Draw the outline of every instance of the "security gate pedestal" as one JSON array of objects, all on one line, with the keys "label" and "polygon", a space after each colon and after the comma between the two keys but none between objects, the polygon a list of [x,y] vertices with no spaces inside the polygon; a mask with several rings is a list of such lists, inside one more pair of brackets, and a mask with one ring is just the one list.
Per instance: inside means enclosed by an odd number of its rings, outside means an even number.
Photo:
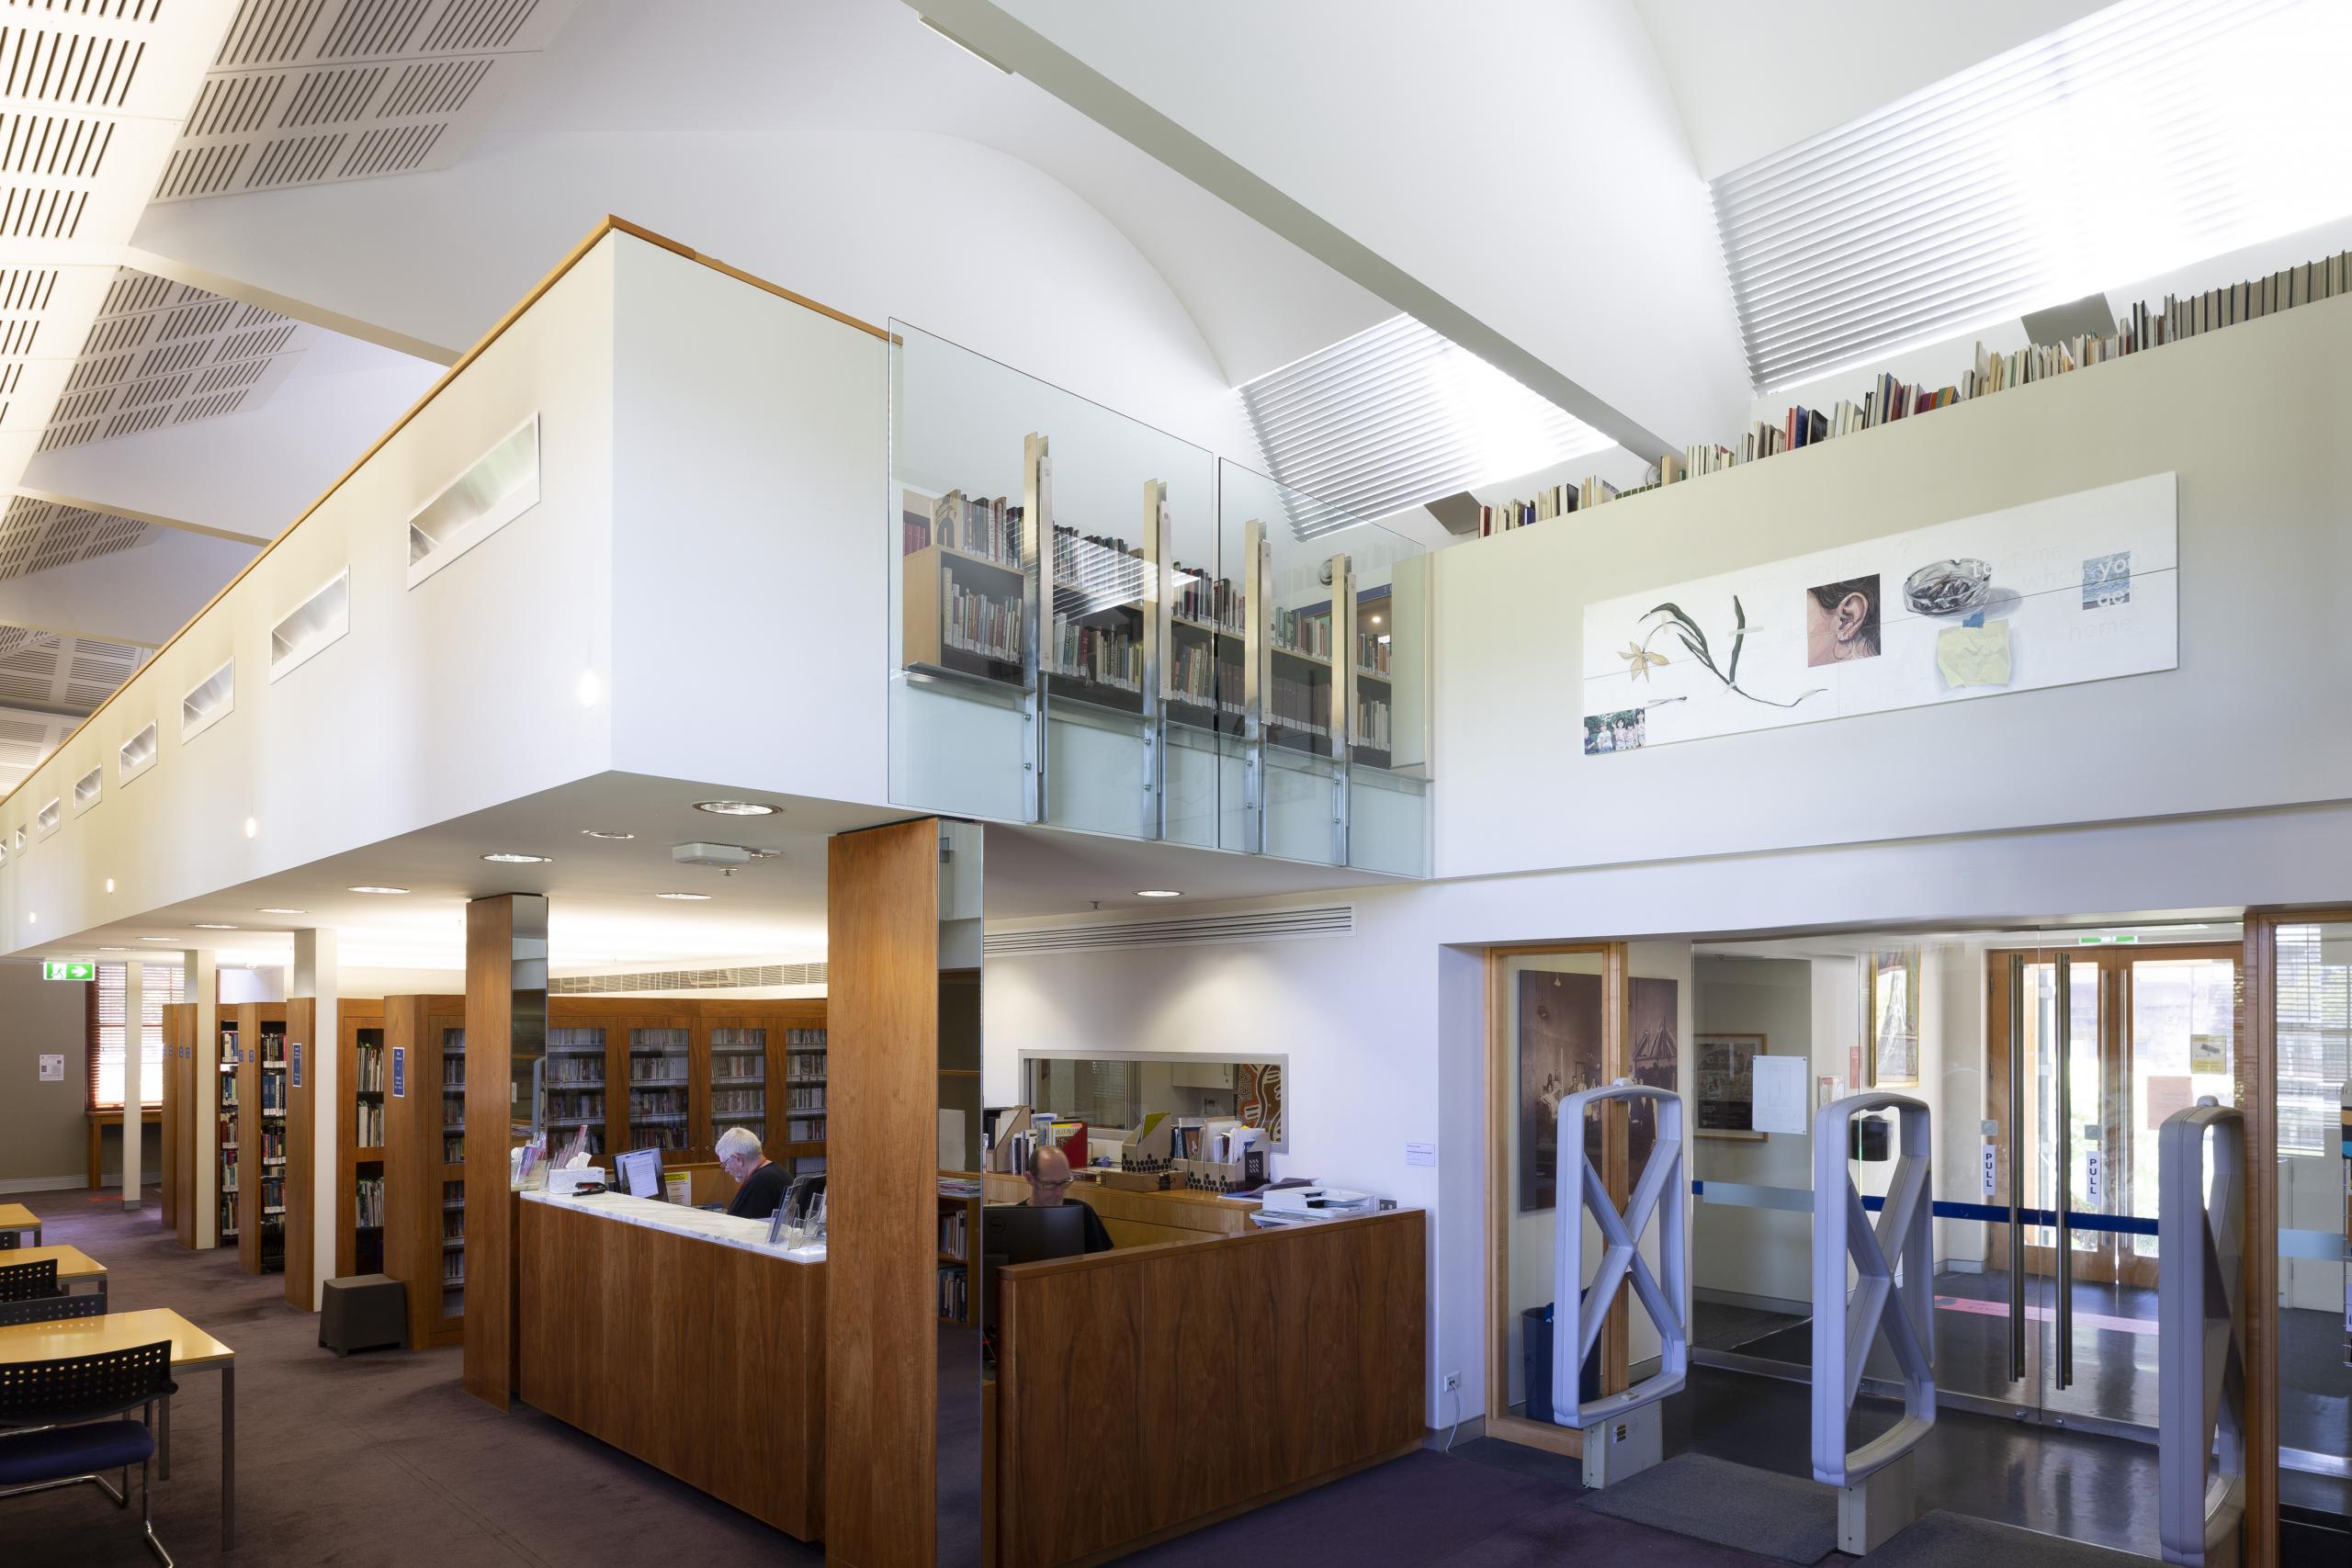
[{"label": "security gate pedestal", "polygon": [[1914,1481],[1914,1455],[1907,1451],[1860,1481],[1838,1490],[1838,1550],[1850,1555],[1867,1555],[1916,1520],[1917,1509]]},{"label": "security gate pedestal", "polygon": [[1662,1423],[1660,1404],[1652,1402],[1584,1429],[1582,1452],[1583,1483],[1588,1489],[1599,1489],[1658,1464],[1662,1456]]}]

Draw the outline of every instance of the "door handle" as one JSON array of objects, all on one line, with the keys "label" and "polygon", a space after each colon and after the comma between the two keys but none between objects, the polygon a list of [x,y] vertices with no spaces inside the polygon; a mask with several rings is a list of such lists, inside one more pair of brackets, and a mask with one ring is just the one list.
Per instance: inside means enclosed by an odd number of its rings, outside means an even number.
[{"label": "door handle", "polygon": [[2074,1128],[2071,1100],[2071,992],[2070,954],[2059,953],[2055,964],[2055,1022],[2054,1032],[2056,1070],[2055,1106],[2057,1122],[2056,1168],[2056,1299],[2054,1319],[2057,1354],[2053,1385],[2062,1390],[2071,1386],[2073,1369],[2072,1325],[2073,1321],[2071,1224],[2072,1201],[2071,1161]]},{"label": "door handle", "polygon": [[2021,1208],[2024,1190],[2024,1140],[2022,1134],[2025,961],[2023,953],[2012,953],[2009,960],[2007,1167],[2008,1187],[2008,1259],[2010,1382],[2020,1382],[2026,1378],[2027,1331],[2025,1279],[2027,1265]]}]

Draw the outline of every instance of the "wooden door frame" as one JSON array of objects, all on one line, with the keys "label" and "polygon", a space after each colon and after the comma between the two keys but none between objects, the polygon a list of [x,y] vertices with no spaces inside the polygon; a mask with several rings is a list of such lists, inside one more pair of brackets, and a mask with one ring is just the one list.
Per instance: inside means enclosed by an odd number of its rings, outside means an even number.
[{"label": "wooden door frame", "polygon": [[[1571,1456],[1581,1456],[1581,1432],[1510,1414],[1509,1398],[1510,1325],[1510,1184],[1508,1130],[1518,1111],[1509,1034],[1508,963],[1514,958],[1591,953],[1601,959],[1603,1080],[1631,1076],[1629,948],[1626,942],[1586,941],[1490,946],[1485,949],[1487,1156],[1486,1189],[1486,1436]],[[1601,1337],[1601,1391],[1620,1393],[1629,1382],[1629,1296],[1621,1288]],[[1627,1119],[1620,1110],[1603,1117],[1603,1180],[1615,1202],[1625,1202],[1628,1168]],[[1564,1178],[1555,1190],[1556,1201],[1576,1201]]]}]

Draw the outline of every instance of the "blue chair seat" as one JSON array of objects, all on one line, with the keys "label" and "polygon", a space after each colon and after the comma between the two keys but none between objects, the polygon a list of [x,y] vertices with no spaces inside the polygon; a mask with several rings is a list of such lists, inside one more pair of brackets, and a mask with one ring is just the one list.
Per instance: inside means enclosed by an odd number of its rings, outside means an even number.
[{"label": "blue chair seat", "polygon": [[142,1422],[119,1419],[0,1437],[0,1486],[24,1485],[141,1464],[155,1450],[153,1433]]}]

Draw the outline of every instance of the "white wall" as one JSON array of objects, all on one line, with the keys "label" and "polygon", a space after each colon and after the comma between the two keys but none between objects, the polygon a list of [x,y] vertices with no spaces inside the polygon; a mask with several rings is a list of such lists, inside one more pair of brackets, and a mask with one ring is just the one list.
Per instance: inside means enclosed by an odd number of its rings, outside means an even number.
[{"label": "white wall", "polygon": [[[1438,873],[1466,875],[2221,810],[2352,796],[2352,731],[2311,718],[2334,707],[2352,645],[2352,627],[2334,604],[2347,561],[2352,470],[2323,459],[2348,410],[2340,365],[2352,348],[2352,301],[2332,301],[1634,499],[1578,527],[1532,528],[1437,554],[1434,716]],[[1579,625],[1585,604],[2168,469],[2178,473],[2180,662],[2176,671],[1784,728],[1743,739],[1593,757],[1581,755]],[[2215,387],[2264,388],[2262,395],[2215,397]]]},{"label": "white wall", "polygon": [[[147,665],[0,807],[0,827],[12,831],[96,763],[105,769],[101,802],[0,868],[0,948],[19,951],[606,770],[610,709],[577,704],[578,673],[609,669],[614,245],[611,240],[584,257],[187,630]],[[541,501],[413,590],[407,587],[408,518],[534,411],[541,417]],[[350,570],[350,632],[273,684],[267,677],[271,627],[340,570]],[[234,656],[234,711],[184,745],[179,731],[182,695]],[[118,781],[118,746],[153,719],[161,745],[153,766],[126,785]]]}]

